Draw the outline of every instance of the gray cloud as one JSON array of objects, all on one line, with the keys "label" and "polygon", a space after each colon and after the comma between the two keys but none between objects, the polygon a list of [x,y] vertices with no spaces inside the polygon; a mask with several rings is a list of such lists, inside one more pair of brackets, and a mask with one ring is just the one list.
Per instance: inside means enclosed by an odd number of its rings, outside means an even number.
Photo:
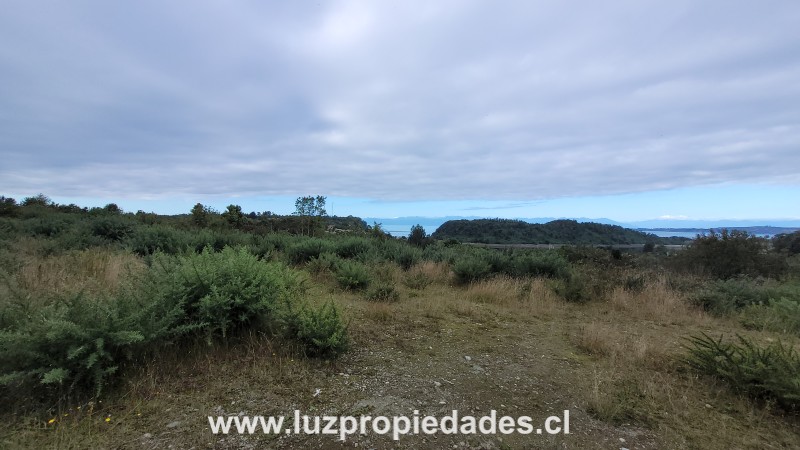
[{"label": "gray cloud", "polygon": [[789,1],[758,3],[741,1],[607,2],[572,5],[562,2],[225,2],[139,2],[127,4],[89,2],[13,2],[0,18],[0,191],[70,196],[289,195],[308,192],[392,200],[489,199],[531,200],[571,196],[609,194],[731,182],[800,184],[800,57],[799,4]]}]

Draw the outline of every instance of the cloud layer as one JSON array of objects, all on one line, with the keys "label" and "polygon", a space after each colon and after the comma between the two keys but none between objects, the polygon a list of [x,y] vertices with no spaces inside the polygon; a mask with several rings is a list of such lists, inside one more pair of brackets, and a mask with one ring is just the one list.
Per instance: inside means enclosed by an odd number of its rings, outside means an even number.
[{"label": "cloud layer", "polygon": [[68,196],[137,197],[319,194],[392,200],[451,199],[527,200],[634,192],[723,183],[800,183],[800,4],[794,1],[757,2],[737,1],[494,2],[450,1],[424,2],[111,2],[18,2],[7,6],[0,19],[0,191]]}]

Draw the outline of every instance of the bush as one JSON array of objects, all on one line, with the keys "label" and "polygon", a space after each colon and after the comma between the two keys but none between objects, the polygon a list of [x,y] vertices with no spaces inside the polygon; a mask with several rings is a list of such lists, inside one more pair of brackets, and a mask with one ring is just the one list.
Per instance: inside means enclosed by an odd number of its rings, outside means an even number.
[{"label": "bush", "polygon": [[117,216],[102,216],[92,220],[89,225],[90,230],[92,235],[104,238],[113,241],[121,241],[131,233],[133,229],[132,225],[127,219]]},{"label": "bush", "polygon": [[341,287],[350,290],[361,290],[366,288],[371,282],[371,277],[366,267],[360,263],[352,261],[344,260],[337,265],[336,272],[336,278]]},{"label": "bush", "polygon": [[707,310],[718,315],[729,314],[751,305],[769,305],[772,300],[784,298],[800,303],[800,287],[793,283],[778,285],[774,281],[754,280],[742,277],[728,280],[717,280],[707,283],[703,286],[690,297],[693,302]]},{"label": "bush", "polygon": [[336,245],[335,253],[338,257],[347,259],[354,258],[369,251],[371,247],[368,241],[362,238],[351,237],[340,241]]},{"label": "bush", "polygon": [[390,302],[399,300],[399,294],[396,290],[394,285],[386,283],[381,283],[376,286],[372,287],[366,294],[366,299],[372,301]]},{"label": "bush", "polygon": [[771,299],[768,305],[761,304],[748,306],[743,309],[740,320],[744,326],[748,328],[800,335],[800,303],[784,297],[777,299]]},{"label": "bush", "polygon": [[163,302],[180,305],[183,313],[175,327],[178,333],[198,331],[204,333],[209,341],[216,334],[225,336],[233,330],[247,326],[257,320],[264,320],[268,323],[275,321],[279,315],[279,310],[299,296],[302,289],[302,280],[286,267],[277,263],[264,263],[242,247],[235,248],[227,247],[217,254],[206,248],[201,254],[191,254],[173,259],[157,256],[153,263],[156,278],[160,278]]},{"label": "bush", "polygon": [[32,304],[28,297],[7,300],[0,309],[0,383],[23,398],[27,394],[40,397],[54,397],[90,391],[98,396],[124,363],[134,358],[139,350],[150,343],[155,336],[166,333],[169,324],[165,314],[151,314],[157,301],[152,298],[142,299],[130,296],[92,298],[80,293],[76,295],[58,296],[48,300],[40,300]]},{"label": "bush", "polygon": [[168,254],[176,254],[184,251],[191,247],[194,239],[191,235],[167,226],[156,225],[152,226],[140,226],[134,231],[127,241],[127,245],[132,251],[138,255],[143,256],[151,255],[157,252],[162,252]]},{"label": "bush", "polygon": [[413,271],[415,272],[410,272],[405,275],[403,282],[406,286],[413,289],[422,290],[429,286],[433,281],[431,277],[425,273],[421,271]]},{"label": "bush", "polygon": [[71,221],[65,219],[54,215],[45,215],[45,216],[33,219],[29,219],[24,222],[24,227],[34,236],[51,237],[55,237],[69,229],[72,225]]},{"label": "bush", "polygon": [[422,252],[417,248],[405,246],[401,246],[394,249],[394,251],[391,255],[390,260],[398,264],[405,272],[422,259]]},{"label": "bush", "polygon": [[753,341],[738,335],[738,343],[723,343],[722,338],[716,340],[704,334],[689,338],[690,346],[684,361],[691,368],[701,373],[713,376],[725,381],[735,390],[747,393],[755,397],[773,400],[780,406],[788,410],[796,411],[800,409],[800,358],[793,349],[778,342],[771,343],[765,347],[758,346]]},{"label": "bush", "polygon": [[332,272],[336,269],[337,265],[340,261],[336,255],[329,253],[323,253],[318,257],[312,258],[306,265],[307,270],[311,273],[317,275],[328,272]]},{"label": "bush", "polygon": [[552,278],[567,278],[570,273],[569,264],[566,259],[556,252],[550,251],[544,252],[527,252],[514,257],[511,263],[512,269],[510,275],[517,276],[544,276]]},{"label": "bush", "polygon": [[559,280],[554,286],[554,291],[568,302],[575,303],[585,303],[591,300],[593,296],[589,285],[588,285],[586,276],[577,272],[573,272],[567,277],[562,280]]},{"label": "bush", "polygon": [[633,275],[626,277],[624,281],[623,288],[626,291],[635,293],[639,293],[643,291],[646,283],[646,279],[644,275],[639,274],[637,275]]},{"label": "bush", "polygon": [[349,348],[349,340],[347,332],[347,327],[343,322],[333,302],[329,302],[318,309],[310,309],[305,305],[297,311],[290,313],[288,320],[288,333],[290,337],[297,340],[304,348],[306,355],[329,358],[338,356]]},{"label": "bush", "polygon": [[453,270],[457,284],[467,284],[487,278],[491,272],[491,265],[486,261],[477,257],[471,256],[473,257],[466,257],[459,260],[453,265]]},{"label": "bush", "polygon": [[790,256],[800,254],[800,231],[796,231],[789,234],[780,234],[773,237],[772,241],[773,249],[777,252],[784,253]]},{"label": "bush", "polygon": [[743,231],[733,231],[723,230],[718,234],[712,231],[709,235],[697,237],[688,248],[678,253],[672,261],[676,268],[712,276],[721,279],[727,279],[744,275],[754,276],[777,277],[785,273],[788,268],[785,258],[780,255],[767,252],[769,241],[749,234]]},{"label": "bush", "polygon": [[329,241],[317,238],[308,238],[289,246],[286,252],[290,262],[293,264],[298,265],[306,263],[312,258],[318,257],[323,253],[333,253],[334,249],[332,243]]}]

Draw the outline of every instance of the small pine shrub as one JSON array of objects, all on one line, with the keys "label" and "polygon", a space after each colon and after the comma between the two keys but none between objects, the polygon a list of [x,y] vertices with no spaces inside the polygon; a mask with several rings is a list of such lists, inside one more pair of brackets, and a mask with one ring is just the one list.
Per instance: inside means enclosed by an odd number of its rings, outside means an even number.
[{"label": "small pine shrub", "polygon": [[331,301],[316,309],[311,309],[306,306],[301,307],[298,311],[290,313],[287,328],[289,336],[299,342],[304,348],[306,355],[327,358],[334,358],[343,353],[349,348],[349,338],[347,332],[347,326],[341,318],[336,307]]},{"label": "small pine shrub", "polygon": [[773,400],[780,406],[791,411],[800,410],[800,356],[789,346],[785,346],[778,341],[765,346],[760,346],[745,337],[737,336],[739,343],[723,342],[722,336],[718,341],[703,333],[702,336],[689,337],[688,355],[683,358],[684,363],[698,372],[716,377],[728,383],[733,389],[755,397]]},{"label": "small pine shrub", "polygon": [[344,260],[337,265],[336,272],[336,278],[340,286],[349,290],[362,290],[368,287],[371,281],[371,277],[366,267],[362,264],[354,261]]},{"label": "small pine shrub", "polygon": [[394,285],[386,283],[381,283],[369,289],[365,296],[367,300],[382,302],[393,302],[399,300],[399,294]]}]

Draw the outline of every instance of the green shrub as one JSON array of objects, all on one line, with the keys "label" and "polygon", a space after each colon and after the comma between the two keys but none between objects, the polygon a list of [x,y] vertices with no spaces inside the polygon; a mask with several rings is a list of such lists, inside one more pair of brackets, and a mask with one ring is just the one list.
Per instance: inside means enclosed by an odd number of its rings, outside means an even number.
[{"label": "green shrub", "polygon": [[633,275],[626,277],[624,281],[623,288],[626,291],[635,293],[639,293],[643,291],[646,283],[646,279],[644,275],[639,274],[637,275]]},{"label": "green shrub", "polygon": [[784,297],[777,299],[771,299],[769,304],[753,304],[745,307],[742,311],[740,320],[744,326],[748,328],[800,335],[800,303]]},{"label": "green shrub", "polygon": [[392,252],[390,260],[396,263],[404,270],[408,270],[422,259],[422,253],[418,248],[406,246],[399,246]]},{"label": "green shrub", "polygon": [[317,238],[308,238],[289,246],[286,251],[287,256],[292,264],[299,265],[307,263],[312,258],[318,257],[323,253],[333,253],[334,249],[332,243],[329,241]]},{"label": "green shrub", "polygon": [[26,220],[23,226],[34,236],[51,237],[55,237],[69,229],[72,225],[72,222],[64,218],[51,214],[40,217]]},{"label": "green shrub", "polygon": [[800,254],[800,231],[796,231],[789,234],[781,234],[774,236],[772,240],[773,250],[780,253],[784,253],[790,256]]},{"label": "green shrub", "polygon": [[269,244],[273,246],[276,251],[283,252],[290,246],[293,240],[291,236],[283,233],[270,233],[263,236],[262,239],[265,244]]},{"label": "green shrub", "polygon": [[412,289],[422,290],[429,286],[433,281],[430,276],[420,271],[415,272],[406,274],[403,280],[403,284]]},{"label": "green shrub", "polygon": [[394,285],[387,283],[381,283],[369,289],[365,296],[367,300],[373,301],[388,302],[399,301],[399,294]]},{"label": "green shrub", "polygon": [[705,334],[689,338],[690,347],[684,361],[687,365],[698,372],[716,377],[726,382],[735,390],[744,392],[755,397],[773,400],[781,407],[796,411],[800,408],[800,357],[791,347],[775,342],[763,347],[744,337],[738,336],[738,343],[724,343],[721,336],[718,341]]},{"label": "green shrub", "polygon": [[152,226],[140,226],[130,235],[126,242],[128,247],[136,254],[142,256],[152,255],[157,252],[162,252],[168,254],[176,254],[184,251],[193,246],[194,237],[187,233],[167,226],[159,225]]},{"label": "green shrub", "polygon": [[306,265],[307,270],[311,273],[317,275],[324,273],[333,272],[336,268],[340,261],[336,255],[329,253],[323,253],[316,257],[312,257]]},{"label": "green shrub", "polygon": [[350,290],[361,290],[366,288],[371,282],[371,277],[366,267],[362,264],[354,261],[344,260],[337,265],[336,272],[336,278],[341,287]]},{"label": "green shrub", "polygon": [[554,291],[568,302],[575,303],[585,303],[589,301],[594,297],[586,276],[578,272],[573,272],[567,277],[557,281],[554,285]]},{"label": "green shrub", "polygon": [[510,275],[521,277],[528,276],[543,276],[551,278],[567,278],[570,273],[570,269],[568,261],[562,256],[554,251],[545,251],[543,252],[528,252],[517,255],[513,258],[510,265],[512,267]]},{"label": "green shrub", "polygon": [[155,276],[161,279],[163,302],[179,304],[184,313],[176,325],[178,332],[202,331],[209,339],[218,334],[226,336],[230,331],[247,326],[257,320],[275,321],[284,305],[293,301],[302,291],[303,282],[296,274],[281,264],[260,261],[243,247],[227,247],[217,254],[207,247],[201,254],[190,254],[176,258],[158,257],[153,262]]},{"label": "green shrub", "polygon": [[743,275],[773,277],[777,277],[785,273],[788,269],[785,258],[778,254],[768,252],[769,243],[766,239],[760,238],[743,231],[735,231],[722,230],[720,234],[713,232],[704,236],[698,236],[688,248],[678,253],[672,260],[673,266],[678,269],[708,275],[721,279],[727,279]]},{"label": "green shrub", "polygon": [[336,243],[335,248],[335,254],[341,258],[350,259],[358,256],[369,251],[371,247],[368,241],[364,238],[350,237],[351,238],[346,238]]},{"label": "green shrub", "polygon": [[757,282],[747,278],[738,278],[726,280],[717,280],[708,283],[690,297],[692,302],[708,311],[718,315],[725,315],[750,305],[761,304],[767,304],[770,299],[770,292]]},{"label": "green shrub", "polygon": [[132,225],[129,220],[118,216],[110,215],[97,217],[91,220],[89,227],[92,235],[104,238],[113,241],[121,241],[131,233],[133,229]]},{"label": "green shrub", "polygon": [[467,284],[487,278],[491,273],[491,267],[489,263],[482,259],[472,256],[474,257],[465,257],[457,261],[453,266],[453,271],[455,275],[456,282],[459,284]]},{"label": "green shrub", "polygon": [[349,338],[347,332],[347,327],[342,320],[336,307],[331,301],[317,309],[310,309],[305,305],[295,312],[290,313],[288,320],[288,333],[290,337],[298,341],[304,348],[306,355],[326,358],[335,357],[346,351],[349,347]]},{"label": "green shrub", "polygon": [[417,224],[412,227],[409,234],[408,239],[408,244],[418,247],[424,247],[429,244],[430,240],[425,230],[421,225]]},{"label": "green shrub", "polygon": [[6,300],[0,308],[0,384],[21,396],[51,397],[91,391],[98,396],[124,363],[134,358],[138,350],[150,343],[154,337],[167,331],[169,324],[166,314],[152,314],[153,308],[159,306],[156,299],[127,296],[91,298],[82,294],[39,299],[34,303],[25,295]]}]

